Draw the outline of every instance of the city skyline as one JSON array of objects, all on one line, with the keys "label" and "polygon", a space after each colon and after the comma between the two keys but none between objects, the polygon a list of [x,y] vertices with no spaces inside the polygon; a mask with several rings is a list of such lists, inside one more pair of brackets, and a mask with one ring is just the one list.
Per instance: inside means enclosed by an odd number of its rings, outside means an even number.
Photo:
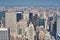
[{"label": "city skyline", "polygon": [[60,17],[60,0],[0,0],[0,40],[60,40],[60,25],[59,27],[60,23],[60,19],[59,21]]}]

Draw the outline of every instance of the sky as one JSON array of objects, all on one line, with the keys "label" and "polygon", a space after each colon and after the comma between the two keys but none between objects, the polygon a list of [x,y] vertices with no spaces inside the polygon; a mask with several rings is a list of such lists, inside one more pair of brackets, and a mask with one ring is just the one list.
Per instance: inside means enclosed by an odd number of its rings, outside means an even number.
[{"label": "sky", "polygon": [[0,0],[0,6],[51,6],[60,7],[60,0]]}]

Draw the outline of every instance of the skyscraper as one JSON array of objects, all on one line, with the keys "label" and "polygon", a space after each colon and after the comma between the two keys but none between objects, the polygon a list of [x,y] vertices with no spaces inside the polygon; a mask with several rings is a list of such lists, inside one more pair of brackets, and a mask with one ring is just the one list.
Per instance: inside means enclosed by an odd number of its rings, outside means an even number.
[{"label": "skyscraper", "polygon": [[60,9],[59,11],[57,9],[57,35],[58,37],[56,38],[60,39],[60,11],[59,13]]},{"label": "skyscraper", "polygon": [[0,11],[0,20],[2,20],[4,25],[5,28],[5,15],[6,11]]},{"label": "skyscraper", "polygon": [[29,12],[28,11],[24,11],[23,16],[24,20],[29,20]]},{"label": "skyscraper", "polygon": [[48,20],[49,18],[49,30],[51,35],[54,36],[55,40],[56,39],[57,27],[57,22],[56,13],[50,13]]},{"label": "skyscraper", "polygon": [[25,30],[27,26],[27,21],[23,19],[21,21],[20,19],[18,23],[17,21],[17,26],[19,30],[20,26],[23,30],[23,33],[22,34],[26,33],[25,32]]},{"label": "skyscraper", "polygon": [[36,26],[38,25],[38,14],[35,14],[33,17],[33,18],[32,22],[34,26],[34,30],[36,30]]},{"label": "skyscraper", "polygon": [[33,13],[29,13],[29,22],[32,22],[33,17]]},{"label": "skyscraper", "polygon": [[23,19],[23,11],[17,11],[16,14],[17,18],[17,22],[22,19]]},{"label": "skyscraper", "polygon": [[7,11],[0,11],[0,20],[2,16],[3,17],[5,18],[5,12]]},{"label": "skyscraper", "polygon": [[10,28],[10,34],[16,36],[17,32],[17,28],[16,19],[16,12],[12,11],[8,12],[6,12],[5,17],[6,17],[5,20],[5,26]]},{"label": "skyscraper", "polygon": [[34,40],[34,27],[31,21],[29,25],[28,36],[28,40]]}]

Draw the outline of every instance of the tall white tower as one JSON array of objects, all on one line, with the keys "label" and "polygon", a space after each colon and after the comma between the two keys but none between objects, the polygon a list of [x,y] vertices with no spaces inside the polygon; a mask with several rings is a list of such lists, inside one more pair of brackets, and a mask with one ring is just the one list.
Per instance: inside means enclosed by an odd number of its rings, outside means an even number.
[{"label": "tall white tower", "polygon": [[33,22],[30,22],[29,26],[28,35],[29,33],[28,38],[28,40],[34,40],[34,27],[32,23]]},{"label": "tall white tower", "polygon": [[44,11],[43,16],[45,20],[45,29],[47,29],[47,22],[48,18],[47,20],[48,17],[46,16],[47,14],[45,10]]}]

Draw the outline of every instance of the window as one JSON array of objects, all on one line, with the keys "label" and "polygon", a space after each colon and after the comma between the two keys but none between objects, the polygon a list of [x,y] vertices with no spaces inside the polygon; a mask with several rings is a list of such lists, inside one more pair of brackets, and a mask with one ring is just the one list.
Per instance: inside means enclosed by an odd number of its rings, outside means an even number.
[{"label": "window", "polygon": [[44,19],[39,19],[39,26],[44,26],[45,22],[44,24]]},{"label": "window", "polygon": [[18,30],[18,34],[22,34],[22,28],[19,28]]}]

